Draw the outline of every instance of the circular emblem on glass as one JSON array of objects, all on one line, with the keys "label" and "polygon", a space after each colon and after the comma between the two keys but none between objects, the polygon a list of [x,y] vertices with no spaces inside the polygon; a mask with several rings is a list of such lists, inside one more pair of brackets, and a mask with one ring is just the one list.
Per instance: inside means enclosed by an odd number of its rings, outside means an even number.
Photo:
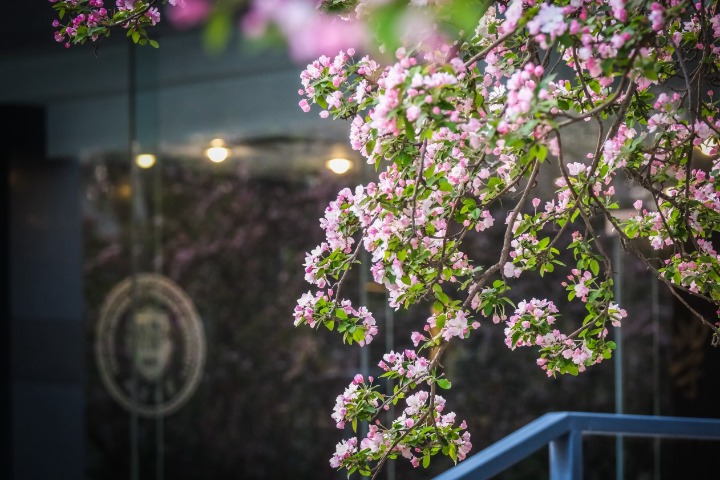
[{"label": "circular emblem on glass", "polygon": [[203,326],[192,301],[179,286],[163,275],[144,273],[125,279],[113,288],[106,298],[101,308],[95,347],[96,358],[102,380],[111,395],[124,407],[141,415],[150,417],[167,415],[176,411],[192,396],[201,378],[205,359],[205,338]]}]

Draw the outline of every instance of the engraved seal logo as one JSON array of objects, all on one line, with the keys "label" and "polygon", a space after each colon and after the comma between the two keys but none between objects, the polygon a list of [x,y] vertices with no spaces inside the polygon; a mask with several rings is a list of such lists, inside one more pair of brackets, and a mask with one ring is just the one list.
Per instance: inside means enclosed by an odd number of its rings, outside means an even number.
[{"label": "engraved seal logo", "polygon": [[168,415],[178,410],[194,393],[201,378],[205,360],[205,338],[203,326],[192,301],[180,287],[164,276],[151,273],[143,273],[123,280],[110,291],[102,305],[95,346],[96,359],[103,383],[113,398],[127,409],[144,416],[153,417]]}]

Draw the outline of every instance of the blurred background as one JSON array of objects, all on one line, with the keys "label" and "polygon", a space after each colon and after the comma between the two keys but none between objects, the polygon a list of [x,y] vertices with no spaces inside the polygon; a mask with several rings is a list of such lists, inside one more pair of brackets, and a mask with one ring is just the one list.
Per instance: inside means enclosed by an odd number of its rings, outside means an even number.
[{"label": "blurred background", "polygon": [[[300,69],[282,49],[261,49],[232,34],[226,49],[212,53],[204,48],[202,27],[178,29],[166,22],[155,32],[161,48],[135,47],[120,34],[94,47],[62,48],[52,37],[53,12],[46,0],[27,0],[3,5],[8,20],[0,36],[0,90],[2,177],[2,245],[6,288],[2,288],[0,427],[0,479],[345,479],[327,465],[336,442],[351,433],[338,431],[330,417],[335,400],[357,371],[378,375],[376,364],[383,352],[410,347],[409,334],[429,314],[429,305],[398,312],[387,309],[384,290],[359,269],[351,284],[354,300],[369,303],[382,331],[364,352],[328,332],[293,327],[291,313],[298,297],[310,288],[303,280],[304,255],[322,240],[318,219],[340,189],[367,181],[375,174],[347,146],[348,123],[322,121],[315,111],[304,115],[297,105]],[[475,452],[549,411],[563,410],[707,417],[718,417],[720,353],[711,347],[708,331],[681,309],[643,267],[622,253],[610,235],[607,248],[615,250],[622,307],[630,314],[622,330],[621,355],[577,377],[547,379],[529,351],[508,351],[501,326],[488,324],[473,338],[449,350],[444,362],[454,387],[445,395],[460,418],[467,419]],[[622,445],[627,479],[713,478],[715,442],[625,440]],[[606,479],[615,476],[615,439],[585,439],[585,478]],[[516,298],[565,298],[559,270],[553,279],[523,278],[512,287]],[[546,479],[548,452],[542,451],[500,477],[508,479]],[[440,458],[426,470],[416,470],[402,462],[387,468],[382,478],[430,478],[452,465]],[[500,230],[469,241],[468,250],[478,261],[490,261],[501,241]],[[580,129],[568,148],[580,150],[590,141]],[[571,306],[566,317],[585,315]],[[493,214],[504,219],[503,205]]]}]

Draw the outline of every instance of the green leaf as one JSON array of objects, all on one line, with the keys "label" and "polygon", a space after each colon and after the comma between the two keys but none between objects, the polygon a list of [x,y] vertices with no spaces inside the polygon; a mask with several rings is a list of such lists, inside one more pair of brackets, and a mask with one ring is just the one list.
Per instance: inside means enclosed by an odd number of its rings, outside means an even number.
[{"label": "green leaf", "polygon": [[408,121],[406,122],[405,123],[405,133],[409,140],[414,141],[415,137],[415,133],[412,122]]},{"label": "green leaf", "polygon": [[229,12],[223,11],[215,11],[207,22],[203,34],[203,44],[207,51],[211,53],[218,53],[227,47],[233,28],[232,17]]},{"label": "green leaf", "polygon": [[531,152],[536,159],[541,163],[546,159],[548,150],[546,146],[542,145],[535,144],[532,149]]},{"label": "green leaf", "polygon": [[423,468],[427,468],[430,464],[430,456],[429,454],[425,454],[423,458],[422,464]]},{"label": "green leaf", "polygon": [[140,38],[140,34],[138,31],[134,30],[132,31],[131,32],[131,37],[133,41],[133,42],[137,44]]},{"label": "green leaf", "polygon": [[159,43],[156,41],[151,39],[150,41],[149,39],[149,44],[154,48],[159,48]]},{"label": "green leaf", "polygon": [[595,260],[594,259],[590,261],[590,266],[589,264],[590,269],[595,276],[597,276],[599,273],[599,263]]},{"label": "green leaf", "polygon": [[643,73],[645,77],[651,80],[657,81],[658,80],[658,76],[656,71],[655,70],[651,64],[649,67],[644,69]]},{"label": "green leaf", "polygon": [[403,2],[393,1],[380,6],[373,12],[374,20],[372,25],[375,27],[375,37],[380,44],[384,44],[387,51],[393,52],[401,45],[399,37],[399,28],[400,22],[406,12],[406,6]]},{"label": "green leaf", "polygon": [[483,0],[479,2],[468,0],[451,0],[441,9],[441,13],[446,15],[449,23],[466,32],[472,32],[477,25],[480,19],[486,12],[493,2],[489,0]]},{"label": "green leaf", "polygon": [[453,187],[445,177],[443,177],[439,179],[438,184],[439,189],[444,192],[451,192],[453,191]]},{"label": "green leaf", "polygon": [[435,283],[433,286],[433,291],[437,300],[443,304],[447,304],[449,301],[449,297],[443,292],[442,288],[439,284]]},{"label": "green leaf", "polygon": [[358,342],[364,341],[365,337],[365,334],[363,329],[362,328],[358,328],[353,332],[352,336],[355,341]]},{"label": "green leaf", "polygon": [[441,379],[437,379],[436,384],[441,388],[446,390],[451,388],[451,382],[444,378],[439,378]]},{"label": "green leaf", "polygon": [[449,446],[448,453],[450,457],[453,461],[455,463],[457,463],[458,459],[457,458],[457,445],[454,443],[450,443]]}]

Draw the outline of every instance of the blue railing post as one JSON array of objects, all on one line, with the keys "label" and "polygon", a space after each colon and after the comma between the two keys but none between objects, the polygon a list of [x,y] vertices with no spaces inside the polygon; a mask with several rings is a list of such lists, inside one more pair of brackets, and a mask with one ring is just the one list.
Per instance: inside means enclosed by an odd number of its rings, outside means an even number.
[{"label": "blue railing post", "polygon": [[582,480],[583,471],[582,456],[582,432],[577,430],[571,430],[571,431],[553,440],[549,444],[550,466],[550,480]]}]

